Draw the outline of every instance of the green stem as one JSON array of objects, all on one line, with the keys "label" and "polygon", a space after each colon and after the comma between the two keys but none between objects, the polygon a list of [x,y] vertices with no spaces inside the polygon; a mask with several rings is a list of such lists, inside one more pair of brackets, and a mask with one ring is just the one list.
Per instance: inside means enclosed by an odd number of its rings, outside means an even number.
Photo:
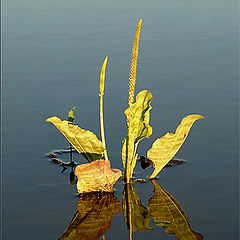
[{"label": "green stem", "polygon": [[100,95],[100,123],[101,133],[102,141],[104,149],[104,155],[106,160],[108,160],[107,150],[106,146],[105,137],[104,125],[103,114],[103,95],[104,94]]},{"label": "green stem", "polygon": [[128,183],[128,177],[127,173],[128,165],[128,149],[129,137],[127,132],[126,141],[126,152],[125,159],[124,174],[124,182],[127,183]]},{"label": "green stem", "polygon": [[104,127],[103,112],[103,101],[104,89],[105,75],[105,71],[108,58],[107,56],[106,56],[104,61],[102,67],[100,75],[99,89],[100,103],[100,123],[101,133],[102,141],[104,149],[104,155],[106,160],[108,160],[106,144],[105,139]]}]

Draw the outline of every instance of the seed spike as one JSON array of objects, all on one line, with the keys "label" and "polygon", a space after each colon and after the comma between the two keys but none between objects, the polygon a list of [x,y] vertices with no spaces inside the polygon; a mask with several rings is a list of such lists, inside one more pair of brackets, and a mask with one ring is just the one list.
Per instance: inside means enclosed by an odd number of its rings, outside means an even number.
[{"label": "seed spike", "polygon": [[136,77],[137,59],[138,55],[139,41],[140,32],[142,23],[142,19],[140,19],[137,25],[134,42],[132,52],[131,67],[130,71],[129,84],[129,96],[128,103],[130,108],[133,103],[134,101],[134,95],[135,87]]},{"label": "seed spike", "polygon": [[106,56],[104,61],[102,67],[100,75],[99,90],[99,95],[102,96],[104,95],[104,91],[105,75],[105,71],[107,63],[108,57]]}]

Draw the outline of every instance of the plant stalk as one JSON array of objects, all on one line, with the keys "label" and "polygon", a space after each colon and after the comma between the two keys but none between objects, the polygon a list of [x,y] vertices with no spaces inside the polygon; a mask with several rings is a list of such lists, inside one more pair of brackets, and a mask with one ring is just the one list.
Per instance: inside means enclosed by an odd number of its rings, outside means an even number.
[{"label": "plant stalk", "polygon": [[107,55],[103,63],[100,76],[99,92],[100,100],[100,122],[101,136],[104,149],[104,156],[107,161],[108,159],[107,150],[106,146],[105,137],[104,125],[103,110],[103,100],[104,90],[105,72],[108,56],[107,58]]},{"label": "plant stalk", "polygon": [[133,168],[136,166],[132,166],[132,162],[134,161],[136,149],[134,149],[134,155],[129,157],[128,151],[129,137],[129,127],[131,120],[132,122],[133,114],[132,109],[134,102],[134,95],[135,90],[136,78],[137,60],[138,56],[139,40],[142,22],[142,19],[140,19],[137,25],[137,29],[136,30],[135,35],[132,52],[131,63],[130,73],[129,80],[129,94],[128,103],[130,111],[128,112],[127,119],[128,130],[126,140],[126,157],[125,161],[126,161],[124,169],[124,181],[129,184],[132,177],[131,172],[132,172],[131,168]]},{"label": "plant stalk", "polygon": [[104,149],[104,155],[106,160],[108,160],[107,150],[106,146],[105,137],[104,125],[103,112],[103,96],[104,95],[100,96],[100,123],[101,133],[102,141]]}]

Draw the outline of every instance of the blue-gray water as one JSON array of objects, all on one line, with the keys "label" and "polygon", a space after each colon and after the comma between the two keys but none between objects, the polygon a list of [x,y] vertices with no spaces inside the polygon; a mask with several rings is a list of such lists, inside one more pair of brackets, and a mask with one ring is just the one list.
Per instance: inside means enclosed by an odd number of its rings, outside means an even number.
[{"label": "blue-gray water", "polygon": [[[139,154],[145,155],[154,140],[169,131],[173,131],[184,116],[194,113],[202,114],[206,118],[196,122],[177,156],[186,160],[184,164],[164,169],[159,175],[158,184],[173,195],[182,207],[189,219],[193,230],[200,233],[208,240],[238,239],[238,218],[239,176],[238,149],[239,145],[238,104],[238,31],[237,14],[238,4],[236,0],[204,0],[200,1],[182,0],[119,1],[45,0],[12,0],[3,2],[3,31],[2,132],[2,179],[3,185],[2,204],[3,208],[2,221],[2,240],[23,239],[56,239],[62,235],[77,209],[76,188],[69,185],[68,170],[62,174],[60,167],[49,162],[45,154],[54,149],[64,148],[68,145],[65,138],[49,123],[44,120],[55,115],[63,118],[67,118],[67,112],[76,105],[76,121],[82,128],[89,129],[99,136],[98,107],[98,85],[100,68],[105,56],[110,56],[106,73],[105,106],[105,125],[107,144],[111,161],[113,167],[122,169],[121,158],[121,142],[126,133],[125,119],[123,111],[127,106],[129,69],[131,52],[136,25],[139,18],[143,18],[138,64],[136,92],[147,88],[153,95],[151,117],[152,135],[149,139],[143,140],[139,146]],[[105,239],[127,239],[128,235],[123,216],[120,212],[113,218],[111,230],[106,232]],[[151,223],[154,229],[145,233],[136,232],[133,239],[176,239]],[[153,186],[149,182],[144,184],[134,184],[144,207],[152,194]],[[119,181],[115,186],[117,198],[122,201],[123,184]],[[79,156],[76,161],[84,163],[83,159]]]}]

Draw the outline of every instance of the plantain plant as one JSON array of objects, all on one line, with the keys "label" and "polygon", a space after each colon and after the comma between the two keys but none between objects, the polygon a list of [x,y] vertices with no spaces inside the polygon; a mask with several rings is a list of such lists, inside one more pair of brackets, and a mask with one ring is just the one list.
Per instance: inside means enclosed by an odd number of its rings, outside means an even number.
[{"label": "plantain plant", "polygon": [[[128,107],[125,111],[127,129],[127,133],[122,146],[122,158],[124,173],[124,180],[126,183],[130,183],[132,179],[133,171],[135,167],[138,156],[137,151],[138,144],[142,139],[151,137],[152,131],[152,127],[149,125],[152,96],[151,92],[144,90],[138,93],[135,101],[135,94],[136,74],[140,34],[142,22],[141,18],[137,25],[133,47],[129,80],[129,88]],[[46,121],[54,124],[58,129],[76,149],[81,154],[86,158],[89,163],[93,161],[102,159],[104,157],[108,162],[107,148],[106,148],[104,128],[103,111],[103,98],[104,92],[105,72],[108,58],[106,57],[103,63],[100,75],[99,91],[100,103],[100,107],[99,111],[100,115],[100,122],[101,136],[102,140],[100,141],[95,134],[87,130],[82,129],[73,123],[74,116],[73,113],[75,106],[69,113],[68,121],[63,121],[55,116],[46,120]],[[152,162],[155,169],[150,177],[150,179],[155,177],[174,156],[178,151],[182,145],[195,121],[204,117],[198,114],[194,114],[184,117],[174,133],[168,133],[161,138],[158,138],[152,145],[151,149],[148,150],[147,157]]]},{"label": "plantain plant", "polygon": [[[136,78],[136,74],[138,51],[140,31],[142,23],[142,19],[140,19],[137,26],[132,53],[132,57],[129,81],[129,94],[128,103],[129,107],[125,111],[127,122],[127,135],[123,142],[122,151],[122,160],[124,168],[124,180],[127,184],[131,181],[135,165],[138,157],[137,152],[137,148],[140,141],[145,138],[149,138],[152,133],[152,128],[149,124],[150,116],[150,111],[152,108],[150,104],[152,100],[152,94],[148,90],[144,90],[137,94],[135,104],[134,101],[134,97]],[[177,152],[185,140],[189,132],[191,127],[196,120],[203,118],[201,115],[189,115],[183,119],[181,123],[176,130],[175,134],[169,133],[154,142],[151,149],[147,152],[147,156],[153,163],[155,169],[150,178],[155,178],[156,176],[162,169],[172,158]]]}]

